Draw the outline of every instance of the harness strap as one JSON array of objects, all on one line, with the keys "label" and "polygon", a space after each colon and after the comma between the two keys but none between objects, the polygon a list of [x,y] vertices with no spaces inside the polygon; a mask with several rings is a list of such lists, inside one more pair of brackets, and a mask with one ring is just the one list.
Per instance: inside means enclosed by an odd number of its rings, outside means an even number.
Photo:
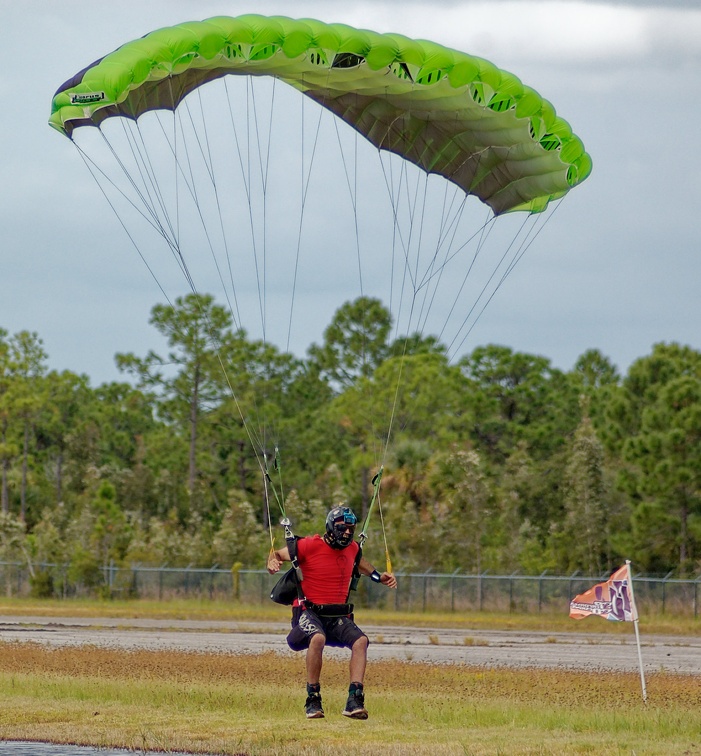
[{"label": "harness strap", "polygon": [[359,548],[354,561],[353,570],[346,602],[349,602],[351,591],[356,591],[361,575],[359,571],[359,564],[362,557],[362,552],[363,550],[362,543],[359,542]]},{"label": "harness strap", "polygon": [[354,605],[349,603],[339,604],[325,604],[319,605],[306,601],[306,607],[320,617],[346,617],[351,615],[354,610]]},{"label": "harness strap", "polygon": [[297,546],[298,537],[293,534],[289,520],[286,517],[282,522],[285,532],[285,538],[291,563],[295,571],[297,591],[297,597],[300,603],[307,601],[302,588],[303,573],[298,561]]}]

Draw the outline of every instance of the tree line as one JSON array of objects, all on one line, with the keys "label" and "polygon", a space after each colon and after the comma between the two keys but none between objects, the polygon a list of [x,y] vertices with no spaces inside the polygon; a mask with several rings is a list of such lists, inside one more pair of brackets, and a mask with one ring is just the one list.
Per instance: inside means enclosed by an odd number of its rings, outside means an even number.
[{"label": "tree line", "polygon": [[103,564],[260,568],[274,538],[281,543],[280,512],[284,510],[300,535],[322,530],[326,509],[343,500],[361,515],[367,511],[377,466],[384,465],[379,505],[370,522],[368,548],[382,557],[384,529],[394,569],[534,574],[582,572],[598,576],[628,557],[642,573],[688,576],[699,572],[701,553],[701,353],[678,343],[661,343],[631,365],[624,377],[598,349],[584,352],[570,371],[557,370],[547,358],[496,345],[481,346],[453,363],[440,340],[415,333],[392,339],[392,316],[379,300],[362,297],[339,308],[318,343],[301,359],[233,328],[230,313],[209,295],[190,295],[153,308],[150,322],[166,340],[167,353],[118,354],[115,359],[126,380],[92,387],[87,375],[49,370],[42,342],[36,332],[0,333],[0,560],[26,562],[38,595],[56,591],[56,573],[39,565],[60,564],[64,582],[100,589]]}]

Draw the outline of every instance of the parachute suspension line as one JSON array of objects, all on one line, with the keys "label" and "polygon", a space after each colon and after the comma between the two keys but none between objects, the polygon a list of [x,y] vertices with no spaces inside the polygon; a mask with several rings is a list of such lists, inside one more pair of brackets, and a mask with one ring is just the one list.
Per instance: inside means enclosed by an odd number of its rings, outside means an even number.
[{"label": "parachute suspension line", "polygon": [[[208,241],[211,254],[234,322],[238,328],[241,321],[237,303],[235,312],[217,259],[207,226],[202,215],[200,203],[197,195],[191,158],[188,150],[182,120],[178,113],[178,121],[183,139],[184,148],[190,175],[189,182],[178,157],[177,142],[170,145],[178,172],[183,178],[199,214],[203,230]],[[258,448],[266,448],[264,443],[256,444],[251,427],[244,414],[223,359],[221,346],[215,338],[212,324],[207,321],[211,341],[215,349],[216,358],[230,394],[234,402],[243,427],[256,456],[261,473],[264,474],[264,465],[259,455]],[[209,147],[206,153],[210,155],[207,170],[215,196],[224,243],[228,261],[230,258],[223,225],[223,217]],[[199,292],[180,249],[177,249],[182,269],[193,293],[199,298]],[[197,130],[191,110],[186,107],[203,159],[207,164],[207,156],[202,148],[202,141],[197,135]],[[232,295],[236,303],[236,291],[232,281]],[[174,117],[174,131],[177,132]],[[206,312],[201,314],[206,318]],[[159,119],[162,130],[163,126]]]},{"label": "parachute suspension line", "polygon": [[318,108],[319,112],[308,168],[305,167],[305,109],[306,97],[301,97],[300,124],[301,161],[300,165],[301,193],[301,203],[294,266],[286,348],[289,353],[291,338],[294,309],[296,297],[296,286],[298,277],[302,235],[306,204],[319,137],[322,117],[324,112],[323,108]]},{"label": "parachute suspension line", "polygon": [[[467,327],[467,322],[487,290],[491,282],[494,278],[514,246],[518,237],[528,223],[529,217],[526,217],[521,225],[519,230],[507,247],[488,279],[483,286],[480,292],[456,333],[448,348],[450,351],[463,330]],[[464,334],[457,347],[454,353],[457,353],[475,326],[482,314],[497,292],[515,265],[513,258],[507,265],[506,272],[502,274],[496,285],[487,298],[477,316]],[[517,248],[515,255],[519,254]]]},{"label": "parachute suspension line", "polygon": [[[247,201],[249,226],[251,237],[251,243],[255,260],[256,238],[255,225],[253,215],[253,205],[251,193],[250,176],[250,168],[247,172],[242,153],[241,143],[235,121],[231,97],[226,76],[223,80],[231,125],[238,156],[240,168],[240,173]],[[232,277],[232,288],[235,289],[233,279]],[[242,321],[239,315],[239,322],[243,322]],[[247,151],[247,159],[249,163],[248,156]]]},{"label": "parachute suspension line", "polygon": [[[421,215],[418,248],[416,254],[416,261],[412,271],[411,252],[413,230],[417,213],[419,186],[417,181],[414,203],[410,202],[410,193],[405,161],[402,161],[399,179],[396,183],[393,176],[393,162],[389,158],[389,170],[382,159],[381,165],[385,182],[393,212],[394,223],[393,232],[393,249],[392,258],[394,262],[397,238],[402,246],[404,261],[404,273],[399,297],[398,316],[395,328],[397,337],[399,332],[407,274],[410,279],[413,293],[412,297],[416,299],[419,292],[435,275],[435,268],[440,250],[450,229],[453,228],[453,239],[457,231],[459,220],[464,208],[464,200],[453,214],[453,219],[449,223],[446,218],[448,214],[444,210],[441,223],[441,228],[434,251],[424,273],[420,274],[420,257],[423,245],[423,230],[426,214],[426,204],[428,197],[428,174],[424,172],[424,191],[422,195]],[[407,197],[407,211],[411,219],[409,226],[409,237],[405,240],[399,210],[401,197],[405,190]],[[430,311],[426,311],[421,325],[421,315],[417,318],[418,327],[412,325],[413,309],[407,325],[407,337],[413,327],[422,334]],[[439,273],[448,260],[449,249],[443,264],[439,269]],[[422,313],[428,298],[427,293],[421,308]],[[451,211],[458,193],[457,188],[451,206]],[[399,187],[399,192],[395,191],[395,182]],[[434,301],[435,293],[430,302]]]},{"label": "parachute suspension line", "polygon": [[[411,270],[409,254],[409,243],[405,241],[399,214],[399,205],[401,198],[401,187],[404,179],[406,168],[404,161],[401,164],[400,176],[397,181],[398,188],[395,192],[395,182],[393,176],[393,165],[391,156],[388,157],[389,167],[389,175],[381,153],[379,153],[380,159],[380,163],[391,203],[393,215],[393,222],[403,253],[405,274],[411,275]],[[415,288],[416,284],[412,279],[412,287]]]},{"label": "parachute suspension line", "polygon": [[[418,239],[415,243],[416,250],[414,268],[411,278],[413,289],[412,295],[416,297],[419,265],[425,208],[426,191],[423,194],[423,200],[422,211],[419,215],[418,208],[420,193],[420,182],[416,181],[413,200],[411,200],[408,173],[404,170],[404,179],[406,183],[406,188],[407,210],[410,220],[407,244],[410,253],[415,236],[416,222],[417,214],[419,216],[418,225]],[[427,182],[428,178],[427,172],[424,176],[424,181]],[[424,183],[424,190],[426,190],[426,183]]]},{"label": "parachute suspension line", "polygon": [[[171,251],[178,267],[192,285],[187,268],[179,246],[171,220],[164,203],[162,207],[163,219],[159,216],[156,206],[150,199],[151,195],[148,189],[148,183],[144,178],[144,173],[140,173],[144,185],[144,189],[138,186],[134,177],[119,157],[105,133],[100,129],[102,139],[137,196],[146,212],[138,209],[133,201],[120,189],[112,183],[132,207],[136,208],[140,215],[148,220],[148,215],[153,220],[149,223],[164,240]],[[122,124],[126,141],[130,146],[138,169],[140,157],[142,164],[147,162],[142,153],[148,154],[145,147],[139,152],[133,133]],[[157,186],[155,175],[150,182],[154,185],[152,191],[158,195],[162,196]]]},{"label": "parachute suspension line", "polygon": [[153,270],[144,256],[139,246],[131,233],[128,229],[109,196],[95,174],[93,168],[97,168],[94,164],[71,137],[71,143],[73,144],[93,179],[112,210],[117,220],[124,230],[132,245],[146,267],[154,281],[168,303],[172,306],[172,303]]},{"label": "parachute suspension line", "polygon": [[351,181],[350,172],[339,129],[338,119],[334,119],[333,122],[335,129],[340,155],[342,161],[346,183],[349,193],[353,215],[355,235],[356,254],[357,258],[360,296],[364,295],[360,242],[360,237],[358,217],[357,194],[357,173],[358,175],[357,145],[358,133],[354,130],[353,155],[353,180]]},{"label": "parachute suspension line", "polygon": [[[337,120],[333,119],[334,126],[352,208],[354,224],[360,291],[362,297],[364,293],[358,206],[358,133],[354,131],[352,177]],[[389,423],[388,434],[382,450],[380,467],[373,479],[373,493],[359,539],[361,548],[367,538],[367,530],[375,503],[377,502],[379,511],[386,557],[387,573],[392,571],[379,495],[383,469],[392,428],[401,374],[401,368],[395,389],[395,399]],[[362,359],[367,360],[365,352]],[[374,415],[372,419],[374,425]]]},{"label": "parachute suspension line", "polygon": [[[241,147],[236,130],[232,104],[227,87],[227,98],[239,156],[249,207],[249,219],[259,304],[259,311],[263,345],[267,347],[267,283],[268,189],[271,154],[277,78],[273,76],[267,124],[267,138],[263,137],[265,120],[259,117],[260,110],[256,88],[251,77],[246,77],[246,168],[241,155]],[[267,418],[256,408],[258,419],[258,448],[262,457],[262,471],[264,482],[266,512],[269,528],[271,524],[269,496],[271,490],[285,520],[287,520],[284,510],[284,496],[280,471],[278,446],[275,447],[275,466],[278,471],[279,489],[273,483],[268,467],[267,438],[268,433]],[[253,210],[253,165],[256,161],[259,173],[261,197],[260,243],[258,237]],[[258,402],[254,395],[254,404],[258,407]]]},{"label": "parachute suspension line", "polygon": [[[479,236],[473,257],[464,275],[461,286],[456,294],[452,305],[445,320],[443,327],[438,335],[441,339],[449,321],[460,299],[463,290],[466,285],[475,264],[483,249],[490,234],[494,227],[494,218],[488,219],[478,232]],[[469,318],[477,305],[479,296],[473,303],[466,316],[465,321]]]},{"label": "parachute suspension line", "polygon": [[358,259],[358,264],[359,286],[361,296],[364,296],[364,284],[362,272],[360,245],[360,240],[357,198],[358,200],[358,140],[359,136],[357,131],[353,131],[353,191],[352,193],[354,198],[353,207],[354,228],[356,243],[356,248]]},{"label": "parachute suspension line", "polygon": [[[241,320],[234,280],[230,247],[225,227],[220,197],[215,174],[215,162],[212,156],[209,137],[202,99],[201,89],[197,89],[204,140],[206,147],[206,157],[199,138],[198,142],[212,187],[214,195],[222,242],[228,270],[231,292],[235,305],[235,310],[220,271],[218,263],[217,269],[224,294],[236,327],[240,329]],[[187,110],[193,126],[193,131],[197,134],[192,113],[188,105]]]},{"label": "parachute suspension line", "polygon": [[158,234],[162,236],[172,249],[172,241],[152,205],[147,199],[142,190],[137,184],[101,128],[99,130],[100,135],[115,161],[143,205],[139,206],[110,177],[85,153],[74,141],[85,161],[89,161],[103,177],[132,207]]},{"label": "parachute suspension line", "polygon": [[[353,129],[353,137],[352,150],[344,150],[343,142],[339,128],[338,119],[333,119],[339,151],[343,167],[353,215],[355,243],[357,261],[360,296],[364,297],[364,286],[360,232],[358,200],[358,142],[359,136],[357,131]],[[365,342],[362,355],[363,367],[367,366],[368,355]],[[375,426],[375,416],[371,415],[373,430]],[[379,456],[384,460],[386,447]],[[346,153],[351,153],[352,163]],[[373,438],[377,435],[373,432]],[[374,457],[378,458],[377,452]]]},{"label": "parachute suspension line", "polygon": [[[126,123],[122,122],[122,129],[130,149],[134,163],[139,173],[145,193],[138,193],[142,202],[149,210],[152,216],[162,229],[160,217],[166,222],[173,239],[177,244],[177,234],[167,211],[167,207],[162,193],[141,132],[137,121],[132,129],[128,129]],[[101,131],[104,140],[108,143],[116,160],[117,155],[105,134]],[[130,178],[132,177],[120,162],[123,171]],[[157,202],[152,199],[152,194],[156,196]],[[156,208],[160,207],[160,216]],[[138,136],[138,143],[135,135],[134,130]],[[135,180],[131,185],[135,188]],[[148,203],[146,197],[150,198]]]},{"label": "parachute suspension line", "polygon": [[441,220],[434,250],[426,267],[426,272],[423,277],[420,277],[419,264],[419,258],[423,246],[424,230],[424,224],[426,216],[426,206],[428,195],[428,186],[429,174],[424,173],[423,199],[420,230],[417,253],[416,275],[417,287],[415,293],[415,297],[423,287],[423,294],[421,300],[421,305],[417,317],[417,329],[419,333],[423,333],[423,328],[421,325],[424,310],[426,310],[426,315],[423,319],[424,325],[428,316],[430,308],[429,303],[430,292],[428,287],[424,288],[421,283],[434,267],[441,248],[441,242],[444,231],[445,217],[445,190],[444,193],[443,204],[441,216]]},{"label": "parachute suspension line", "polygon": [[[258,295],[258,305],[263,345],[267,345],[267,244],[268,176],[270,157],[276,79],[273,77],[268,125],[267,144],[263,144],[256,91],[251,77],[246,77],[246,161],[247,193],[253,243],[253,253]],[[262,457],[261,470],[263,477],[267,518],[270,526],[271,519],[270,515],[269,488],[272,484],[267,467],[267,420],[257,411],[258,419],[258,448]],[[261,234],[260,249],[256,239],[252,196],[253,188],[252,160],[254,143],[261,184]],[[229,103],[233,123],[233,111]]]},{"label": "parachute suspension line", "polygon": [[[179,247],[181,236],[181,188],[180,184],[177,160],[175,157],[178,153],[178,135],[176,119],[173,114],[170,124],[172,128],[172,147],[171,149],[174,154],[172,183],[174,187],[175,195],[176,231],[176,237]],[[168,136],[160,118],[161,117],[157,117],[157,121],[166,139],[166,144],[169,144]]]},{"label": "parachute suspension line", "polygon": [[[193,288],[194,282],[188,270],[178,242],[178,236],[168,212],[154,171],[149,158],[149,153],[137,122],[135,126],[141,145],[140,149],[133,134],[122,121],[122,127],[144,187],[143,190],[138,186],[133,176],[119,156],[104,132],[100,129],[101,137],[137,196],[140,200],[144,209],[139,208],[116,184],[105,176],[112,185],[137,212],[146,219],[166,242],[171,250],[181,270]],[[167,140],[178,164],[173,146],[165,135]],[[157,210],[157,205],[161,207],[162,221]],[[157,119],[161,130],[165,133],[161,121]],[[152,198],[152,194],[159,198],[157,203]],[[110,202],[118,218],[119,214]],[[147,220],[150,215],[151,221]]]},{"label": "parachute suspension line", "polygon": [[[230,252],[225,231],[224,222],[211,152],[209,140],[201,97],[201,91],[198,89],[203,136],[200,140],[190,106],[186,104],[186,108],[212,187],[222,235],[222,239],[231,281],[233,295],[236,302],[236,291],[234,286]],[[221,272],[221,268],[215,254],[213,246],[210,241],[210,248],[221,285],[234,321],[236,322],[236,316]],[[267,173],[269,162],[269,152],[270,136],[268,142],[268,154],[265,161],[265,169],[261,163],[261,174],[264,187],[267,187]],[[220,350],[217,350],[220,366],[229,386],[231,386],[227,369],[220,357]],[[259,447],[265,455],[266,446],[265,435],[263,426],[262,438],[259,439]],[[243,417],[243,413],[239,410],[239,414],[247,427],[247,432],[255,449],[252,438],[253,433]],[[209,232],[203,220],[202,226],[209,242]],[[263,282],[263,299],[265,299],[265,272]],[[195,195],[194,200],[199,211],[200,206]],[[193,176],[192,185],[196,185]],[[230,390],[233,396],[233,386]],[[206,147],[206,152],[203,147],[203,143]],[[257,131],[257,118],[256,114],[256,127]],[[238,315],[238,303],[236,311]],[[272,123],[272,112],[270,119]]]},{"label": "parachute suspension line", "polygon": [[[268,317],[267,304],[268,248],[268,186],[273,127],[273,116],[275,109],[275,101],[277,78],[272,76],[272,87],[267,126],[267,139],[264,152],[261,146],[261,129],[259,125],[259,110],[256,95],[256,90],[251,80],[251,98],[255,128],[257,149],[261,174],[262,197],[262,300],[259,304],[262,318],[261,323],[263,344],[267,347],[267,321]],[[259,421],[259,430],[261,434],[263,451],[267,448],[267,438],[268,432],[267,417],[264,412]],[[267,404],[264,394],[263,409]],[[263,389],[267,392],[267,382]]]},{"label": "parachute suspension line", "polygon": [[[450,212],[446,212],[445,203],[443,212],[440,237],[436,252],[429,268],[427,268],[424,280],[421,282],[421,286],[427,286],[433,280],[433,291],[422,322],[419,315],[420,332],[423,333],[438,293],[443,274],[447,267],[447,261],[454,246],[462,217],[467,203],[467,195],[463,195],[451,221],[447,222],[448,217],[458,196],[457,189],[450,204]],[[437,274],[434,280],[434,273],[440,249],[445,244],[445,252],[443,260],[438,266]],[[450,316],[448,314],[444,320],[443,330],[446,325]]]},{"label": "parachute suspension line", "polygon": [[[241,321],[231,267],[231,258],[224,228],[223,217],[206,128],[204,136],[200,137],[193,115],[188,103],[186,101],[185,106],[193,132],[215,196],[216,204],[232,286],[232,295],[236,304],[235,309],[232,304],[219,261],[216,255],[207,224],[204,219],[199,198],[196,189],[197,184],[195,180],[191,157],[189,153],[182,120],[178,110],[178,120],[183,138],[189,174],[189,180],[171,144],[177,165],[188,189],[199,215],[203,231],[207,239],[211,255],[235,325],[239,328]],[[258,446],[253,437],[253,432],[239,404],[225,365],[221,357],[221,350],[217,347],[216,351],[218,361],[246,432],[258,459],[261,473],[264,474],[265,465],[260,460],[258,449],[265,450],[265,441],[258,439]],[[197,295],[198,291],[184,259],[180,254],[185,275],[190,284],[191,290]],[[249,186],[250,182],[250,170],[247,188],[247,195],[249,199],[249,214],[252,214]],[[261,173],[265,182],[265,171],[261,165]],[[203,123],[205,122],[203,109],[201,109]],[[262,301],[259,287],[259,302]],[[260,270],[256,263],[256,272]],[[203,144],[207,147],[205,151]]]},{"label": "parachute suspension line", "polygon": [[[119,212],[98,178],[96,172],[100,173],[132,206],[136,210],[147,220],[146,216],[103,172],[75,141],[71,139],[79,154],[133,246],[169,305],[173,307],[171,299],[144,255],[139,245],[136,241],[124,222]],[[260,468],[264,472],[264,465],[258,453],[256,445],[232,384],[222,362],[220,345],[214,340],[212,325],[205,317],[208,326],[210,337],[215,348],[215,353],[225,379],[228,388],[241,419],[243,427],[249,439]],[[151,225],[161,234],[171,248],[174,254],[179,253],[173,239],[168,236],[156,217]],[[180,259],[184,267],[183,272],[193,292],[197,295],[197,291],[185,261],[181,255]],[[103,134],[106,144],[111,148],[109,141]],[[118,161],[128,177],[129,175],[122,164]],[[149,205],[144,201],[145,207],[149,210]],[[139,189],[134,184],[134,188],[139,194]]]},{"label": "parachute suspension line", "polygon": [[[399,239],[403,252],[404,261],[401,288],[400,287],[397,321],[395,325],[397,338],[404,299],[404,291],[408,276],[411,281],[414,293],[411,299],[410,310],[407,321],[407,329],[394,388],[394,392],[382,457],[382,468],[385,461],[391,438],[398,402],[408,341],[410,335],[415,301],[416,281],[412,275],[409,250],[413,228],[413,209],[409,200],[410,193],[407,181],[405,161],[402,161],[400,172],[397,183],[397,192],[395,192],[395,182],[393,178],[393,160],[389,157],[389,173],[380,153],[380,163],[388,192],[393,213],[393,253],[392,258],[394,267],[396,240]],[[399,221],[399,205],[402,194],[401,185],[405,186],[407,198],[409,215],[411,219],[408,239],[405,244]],[[380,476],[375,498],[379,497],[379,484]]]},{"label": "parachute suspension line", "polygon": [[[421,325],[423,310],[426,309],[426,314],[423,320],[425,325],[431,307],[427,305],[430,294],[428,287],[423,287],[422,281],[426,279],[420,277],[419,266],[419,260],[423,244],[424,223],[426,214],[426,205],[428,193],[428,182],[429,176],[426,172],[424,176],[423,197],[419,235],[417,246],[415,279],[417,283],[414,293],[414,299],[418,296],[419,292],[423,289],[423,294],[421,300],[421,304],[417,318],[418,325],[417,330],[423,335],[423,328]],[[440,251],[441,241],[441,234],[439,233],[434,250],[427,268],[427,272],[433,269],[438,255]],[[441,229],[446,219],[443,214],[441,220]],[[436,287],[440,280],[441,276],[438,276],[436,283]]]},{"label": "parachute suspension line", "polygon": [[[221,233],[223,245],[230,276],[231,276],[231,264],[228,243],[224,225],[219,193],[215,177],[214,170],[206,127],[206,121],[202,107],[200,90],[198,90],[202,119],[203,136],[201,139],[187,99],[183,104],[187,113],[213,192]],[[178,113],[178,120],[183,138],[183,147],[190,176],[190,183],[185,182],[191,189],[191,195],[199,216],[203,232],[207,241],[211,256],[230,312],[235,325],[239,328],[240,318],[237,323],[238,304],[235,309],[232,304],[228,289],[225,283],[221,265],[216,253],[209,229],[203,214],[200,201],[196,190],[197,184],[195,180],[191,156],[184,135],[182,120]],[[177,154],[177,150],[173,149],[177,168],[181,165]],[[236,298],[235,290],[231,293]],[[203,141],[206,146],[206,152],[203,146]]]},{"label": "parachute suspension line", "polygon": [[[559,207],[562,200],[559,200],[554,206],[551,212],[545,217],[537,231],[533,231],[540,220],[542,214],[536,214],[532,227],[528,232],[526,238],[522,243],[520,249],[503,274],[496,287],[482,307],[480,311],[468,330],[464,335],[456,351],[459,351],[465,341],[478,322],[482,314],[499,288],[522,258],[549,221]],[[529,218],[525,218],[522,229],[527,222]],[[532,238],[528,238],[532,233]]]},{"label": "parachute suspension line", "polygon": [[[448,203],[448,192],[450,188],[450,183],[445,181],[441,212],[441,220],[438,231],[435,251],[429,265],[426,269],[423,277],[418,285],[419,289],[424,286],[433,278],[433,274],[440,250],[445,246],[444,263],[453,248],[467,202],[467,196],[458,186],[453,186],[453,192],[452,199]],[[438,277],[440,281],[445,264],[439,267]]]},{"label": "parachute suspension line", "polygon": [[[436,276],[441,274],[442,270],[450,263],[469,245],[478,237],[482,238],[486,230],[490,232],[496,221],[496,217],[488,213],[487,221],[476,230],[455,249],[447,255],[443,263],[437,271],[433,271],[421,284],[425,285]],[[484,243],[480,241],[480,246]]]},{"label": "parachute suspension line", "polygon": [[[507,275],[511,273],[516,264],[520,261],[527,251],[549,222],[555,213],[559,208],[564,198],[562,198],[553,204],[552,210],[545,215],[543,213],[535,214],[533,224],[522,244],[518,255],[512,263],[503,278],[505,279]],[[542,223],[538,224],[542,217]],[[532,233],[532,238],[528,238]]]},{"label": "parachute suspension line", "polygon": [[[170,233],[166,230],[155,209],[155,203],[149,201],[136,184],[128,170],[118,158],[110,143],[103,134],[104,139],[124,173],[130,180],[133,188],[153,220],[152,224],[169,245],[192,291],[197,297],[198,307],[200,305],[198,288],[190,271],[177,239],[173,226],[163,204],[164,217]],[[187,140],[183,139],[185,157],[189,175],[184,170],[182,161],[178,158],[178,151],[165,132],[162,122],[158,119],[159,126],[165,135],[173,156],[177,171],[182,177],[198,212],[222,285],[223,279],[207,226],[204,220],[194,178],[191,156],[187,148]],[[207,325],[207,330],[228,389],[236,407],[243,426],[255,455],[262,475],[265,476],[265,464],[258,452],[258,448],[266,448],[264,444],[257,445],[238,399],[222,357],[222,349],[215,337],[212,325],[203,310],[200,311]],[[131,235],[125,228],[136,249],[168,302],[172,307],[172,302]],[[178,121],[183,138],[185,131],[178,111]],[[125,227],[114,205],[109,202],[123,227]],[[196,132],[194,119],[189,111],[191,125]],[[215,175],[208,166],[208,173],[212,182]],[[141,171],[142,181],[147,184],[143,171]],[[267,500],[269,494],[266,490],[266,507],[270,509]],[[206,160],[205,152],[201,150],[202,157]],[[135,141],[130,139],[133,150]],[[216,183],[212,183],[216,195]],[[156,190],[156,196],[161,196],[160,192]],[[174,132],[178,132],[174,123]],[[144,149],[144,154],[148,155],[148,151]],[[136,154],[141,154],[137,147]],[[157,181],[153,182],[157,189]],[[137,209],[133,202],[129,202]],[[200,147],[202,143],[198,138]],[[147,170],[146,175],[151,175]],[[139,212],[143,216],[143,211]]]},{"label": "parachute suspension line", "polygon": [[[390,297],[390,311],[394,310],[394,291],[395,265],[397,256],[397,246],[401,247],[404,259],[402,279],[397,296],[398,301],[397,308],[397,316],[395,324],[395,340],[398,338],[404,300],[404,293],[407,276],[411,275],[407,245],[405,244],[399,219],[398,207],[399,201],[396,195],[395,186],[393,164],[391,156],[388,157],[389,171],[383,159],[382,153],[378,148],[378,157],[393,214],[392,255]],[[401,163],[400,177],[397,183],[401,186],[401,177],[405,169],[404,162]],[[407,327],[407,333],[411,330]]]},{"label": "parachute suspension line", "polygon": [[[421,247],[423,236],[423,226],[426,208],[427,186],[424,182],[424,188],[418,236],[417,250],[412,269],[411,251],[420,193],[419,181],[417,182],[412,202],[405,161],[402,161],[399,176],[396,183],[394,179],[393,160],[389,156],[389,171],[382,158],[380,162],[393,214],[393,250],[392,254],[393,266],[396,253],[396,244],[398,239],[402,249],[404,261],[401,285],[398,297],[398,312],[395,327],[395,338],[398,338],[404,303],[404,294],[407,284],[407,278],[410,282],[412,292],[410,310],[407,320],[404,351],[406,351],[406,341],[410,336],[413,326],[415,305],[419,288],[418,279]],[[408,232],[405,240],[400,219],[400,202],[406,193],[407,213],[410,220]],[[426,182],[429,175],[425,174]],[[397,187],[395,192],[395,182]]]},{"label": "parachute suspension line", "polygon": [[[404,298],[403,294],[406,283],[406,276],[411,273],[408,263],[408,254],[404,242],[398,215],[398,201],[395,195],[395,187],[393,163],[391,152],[387,149],[389,168],[389,174],[383,158],[382,143],[379,144],[377,153],[384,180],[393,214],[392,237],[392,248],[390,274],[390,294],[389,309],[393,312],[395,293],[394,289],[395,281],[395,270],[398,246],[401,245],[404,253],[404,261],[402,281],[398,296],[398,312],[395,324],[395,340],[398,338],[402,308]],[[405,168],[405,161],[401,161],[400,177],[398,183],[401,188],[401,176]]]},{"label": "parachute suspension line", "polygon": [[[259,125],[258,110],[255,88],[251,80],[247,80],[253,124],[255,128],[256,145],[258,157],[258,167],[260,172],[262,195],[262,248],[261,253],[262,261],[258,261],[256,253],[256,273],[258,280],[259,307],[263,340],[267,344],[267,295],[266,288],[267,266],[267,213],[268,197],[267,190],[272,134],[273,113],[275,101],[275,87],[277,79],[272,76],[272,92],[268,125],[268,132],[267,145],[265,145],[265,155],[261,141],[261,129]],[[249,114],[249,136],[251,119]]]}]

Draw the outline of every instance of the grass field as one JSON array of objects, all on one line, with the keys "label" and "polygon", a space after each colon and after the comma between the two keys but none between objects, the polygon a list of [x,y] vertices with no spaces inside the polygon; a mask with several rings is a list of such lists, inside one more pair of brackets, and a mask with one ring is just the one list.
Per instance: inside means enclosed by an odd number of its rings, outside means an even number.
[{"label": "grass field", "polygon": [[[289,609],[270,603],[261,605],[242,605],[234,602],[191,599],[166,601],[132,600],[63,600],[0,598],[0,615],[24,615],[90,617],[180,619],[230,621],[289,622]],[[483,612],[460,613],[438,612],[401,612],[358,609],[359,623],[366,625],[461,628],[469,629],[559,632],[583,632],[631,635],[632,631],[629,623],[606,622],[593,618],[581,621],[572,620],[566,613],[518,614]],[[701,632],[701,620],[692,617],[678,618],[662,615],[649,615],[640,620],[641,633],[650,634],[700,636]]]},{"label": "grass field", "polygon": [[[370,661],[366,682],[369,721],[350,721],[341,716],[347,685],[347,663],[327,659],[322,677],[326,720],[307,721],[304,717],[304,656],[208,654],[80,648],[48,648],[32,643],[1,643],[0,648],[0,738],[220,754],[513,754],[701,754],[701,677],[658,674],[648,676],[648,704],[642,704],[638,675],[527,669],[521,670],[490,669],[393,661]],[[197,618],[222,619],[287,619],[286,610],[242,611],[230,605],[164,604],[33,602],[1,602],[0,614]],[[490,615],[465,617],[401,616],[415,625],[422,617],[428,624],[464,622],[465,628],[540,629],[541,618]],[[553,632],[570,628],[600,632],[615,625],[599,621],[559,623],[546,625]],[[693,622],[672,625],[666,632],[698,634]],[[362,624],[390,622],[390,618],[363,612]]]}]

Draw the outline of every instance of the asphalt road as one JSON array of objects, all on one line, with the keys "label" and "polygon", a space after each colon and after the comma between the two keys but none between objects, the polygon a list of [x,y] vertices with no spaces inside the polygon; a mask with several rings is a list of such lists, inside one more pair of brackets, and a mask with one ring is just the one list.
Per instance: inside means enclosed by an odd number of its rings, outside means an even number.
[{"label": "asphalt road", "polygon": [[[517,632],[455,629],[369,626],[361,624],[371,641],[370,659],[390,658],[415,662],[467,664],[488,667],[531,667],[631,671],[638,671],[638,658],[633,625],[629,634]],[[11,616],[0,615],[0,642],[32,642],[55,646],[91,645],[103,648],[169,650],[209,653],[259,653],[269,651],[289,655],[285,640],[287,623],[266,623],[176,620]],[[701,674],[701,638],[681,636],[645,636],[641,634],[641,650],[644,671]],[[327,654],[343,657],[348,653],[343,650],[327,649]]]}]

